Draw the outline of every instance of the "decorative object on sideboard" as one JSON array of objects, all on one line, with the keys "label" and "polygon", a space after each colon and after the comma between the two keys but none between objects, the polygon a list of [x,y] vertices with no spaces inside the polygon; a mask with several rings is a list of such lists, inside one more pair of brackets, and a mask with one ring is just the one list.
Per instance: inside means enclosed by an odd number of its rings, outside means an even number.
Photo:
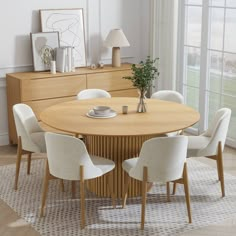
[{"label": "decorative object on sideboard", "polygon": [[106,38],[105,43],[104,43],[106,47],[112,47],[112,66],[115,67],[120,67],[120,47],[126,47],[130,46],[130,45],[124,33],[123,33],[122,29],[112,29],[109,33],[107,37]]},{"label": "decorative object on sideboard", "polygon": [[94,70],[98,68],[97,67],[95,64],[91,64],[90,67],[90,69]]},{"label": "decorative object on sideboard", "polygon": [[97,66],[98,68],[103,69],[104,67],[104,63],[100,61]]},{"label": "decorative object on sideboard", "polygon": [[134,64],[131,66],[132,72],[132,76],[127,76],[122,78],[126,79],[131,80],[133,84],[133,86],[137,88],[139,91],[139,102],[137,108],[137,112],[138,112],[142,113],[147,111],[147,109],[145,101],[146,96],[145,96],[147,92],[152,85],[152,81],[158,77],[159,76],[159,72],[156,64],[159,59],[160,58],[151,59],[149,55],[146,60],[142,61],[138,64]]},{"label": "decorative object on sideboard", "polygon": [[34,71],[43,71],[50,70],[50,64],[52,60],[55,60],[55,48],[59,47],[59,36],[58,32],[43,32],[39,33],[32,33],[30,34],[32,46],[32,53],[33,57]]},{"label": "decorative object on sideboard", "polygon": [[75,71],[74,62],[74,48],[69,46],[68,47],[64,47],[56,48],[56,65],[57,71],[62,72],[73,72]]},{"label": "decorative object on sideboard", "polygon": [[50,66],[50,70],[51,74],[56,74],[56,61],[52,60]]},{"label": "decorative object on sideboard", "polygon": [[43,32],[52,31],[58,31],[60,36],[60,45],[66,47],[71,46],[69,47],[74,47],[74,67],[81,67],[86,66],[85,40],[83,13],[83,9],[44,9],[40,10],[41,26]]}]

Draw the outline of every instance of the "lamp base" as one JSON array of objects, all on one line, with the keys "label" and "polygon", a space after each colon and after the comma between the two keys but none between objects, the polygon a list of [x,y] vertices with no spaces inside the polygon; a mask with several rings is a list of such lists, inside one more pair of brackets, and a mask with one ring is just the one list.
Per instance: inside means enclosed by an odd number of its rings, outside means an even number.
[{"label": "lamp base", "polygon": [[112,50],[112,67],[119,67],[121,66],[120,57],[120,47],[113,47]]}]

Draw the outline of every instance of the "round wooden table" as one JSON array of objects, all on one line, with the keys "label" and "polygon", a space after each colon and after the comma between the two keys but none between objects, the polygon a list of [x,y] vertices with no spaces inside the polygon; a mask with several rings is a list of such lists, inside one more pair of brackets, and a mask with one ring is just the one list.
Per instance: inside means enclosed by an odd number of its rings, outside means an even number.
[{"label": "round wooden table", "polygon": [[[115,193],[118,198],[122,197],[124,181],[124,173],[122,169],[122,162],[126,159],[138,156],[142,145],[145,140],[171,132],[181,130],[191,126],[199,120],[200,116],[198,112],[185,105],[164,101],[153,99],[146,99],[147,109],[147,113],[137,113],[136,110],[138,102],[138,98],[132,98],[125,97],[121,98],[108,98],[92,99],[67,102],[52,106],[44,110],[40,115],[41,120],[46,124],[52,127],[62,131],[83,135],[89,153],[107,158],[113,160],[116,164],[113,176],[113,182]],[[117,116],[112,118],[100,119],[90,118],[85,115],[89,110],[98,105],[103,105],[108,106],[117,112]],[[100,196],[110,196],[107,188],[106,179],[102,177],[88,182],[89,189]],[[129,196],[136,196],[141,194],[141,184],[137,181],[133,180],[130,189]],[[128,105],[128,114],[122,114],[122,105]]]}]

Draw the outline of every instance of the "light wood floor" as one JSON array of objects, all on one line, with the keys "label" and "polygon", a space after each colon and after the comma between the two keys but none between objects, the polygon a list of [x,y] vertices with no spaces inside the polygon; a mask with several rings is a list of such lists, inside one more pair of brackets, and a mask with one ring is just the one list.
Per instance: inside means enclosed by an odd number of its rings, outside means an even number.
[{"label": "light wood floor", "polygon": [[[7,205],[0,199],[0,236],[39,236],[39,234],[27,223],[22,219]],[[227,221],[222,222],[218,225],[214,225],[202,228],[198,230],[188,232],[181,235],[184,236],[231,236],[236,235],[236,215],[234,218]],[[236,150],[226,147],[224,153],[224,171],[236,176]],[[0,149],[0,165],[4,165],[11,164],[15,163],[16,153],[16,147],[12,146],[2,146]],[[215,162],[211,160],[204,158],[198,158],[198,160],[210,165],[215,166]],[[35,159],[40,157],[34,154]],[[0,180],[1,181],[5,180]]]}]

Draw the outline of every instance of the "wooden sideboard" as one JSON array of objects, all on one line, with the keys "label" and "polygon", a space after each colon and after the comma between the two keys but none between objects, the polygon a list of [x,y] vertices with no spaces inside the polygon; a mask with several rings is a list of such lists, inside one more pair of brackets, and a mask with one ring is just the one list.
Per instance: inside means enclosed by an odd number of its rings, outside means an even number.
[{"label": "wooden sideboard", "polygon": [[[112,96],[117,97],[124,96],[129,97],[138,96],[137,91],[132,85],[131,81],[123,79],[122,77],[131,75],[131,64],[122,64],[121,67],[113,67],[105,65],[103,69],[98,69],[92,70],[89,68],[78,68],[75,72],[50,74],[50,72],[23,72],[7,74],[6,76],[7,80],[7,90],[8,112],[9,136],[9,140],[11,144],[17,144],[17,138],[12,109],[13,104],[24,103],[30,105],[39,120],[39,115],[41,111],[48,107],[59,103],[76,99],[77,92],[87,88],[99,88],[108,91]],[[44,126],[45,130],[50,130],[50,128]]]}]

